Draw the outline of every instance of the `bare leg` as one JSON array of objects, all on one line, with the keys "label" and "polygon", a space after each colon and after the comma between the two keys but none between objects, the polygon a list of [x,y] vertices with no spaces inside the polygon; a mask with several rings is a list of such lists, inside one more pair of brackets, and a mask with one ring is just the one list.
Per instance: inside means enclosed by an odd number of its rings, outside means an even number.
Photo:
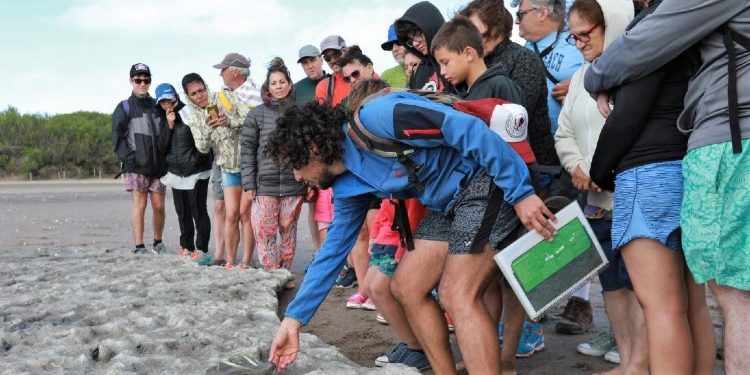
[{"label": "bare leg", "polygon": [[750,346],[747,345],[747,337],[750,337],[750,324],[747,323],[748,316],[750,316],[750,291],[746,291],[718,284],[713,280],[708,283],[721,308],[724,318],[724,348],[725,370],[727,375],[735,375],[744,374],[750,367]]},{"label": "bare leg", "polygon": [[526,316],[525,312],[517,297],[511,288],[507,287],[501,282],[503,290],[503,346],[501,350],[501,365],[503,373],[515,374],[516,351],[521,335],[523,322]]},{"label": "bare leg", "polygon": [[369,237],[369,229],[377,216],[378,210],[374,209],[370,209],[367,214],[365,222],[360,232],[354,247],[350,254],[350,263],[353,267],[358,281],[358,292],[367,297],[367,293],[364,287],[364,280],[366,276],[369,264],[369,248],[370,244]]},{"label": "bare leg", "polygon": [[491,312],[487,309],[483,302],[482,297],[487,288],[500,288],[497,282],[493,282],[497,276],[498,271],[492,259],[495,253],[487,243],[481,253],[473,254],[449,255],[446,260],[443,275],[441,279],[439,288],[444,306],[453,319],[458,342],[467,370],[471,374],[500,374],[500,351],[498,340],[497,326],[493,320]]},{"label": "bare leg", "polygon": [[695,283],[690,272],[686,269],[686,285],[687,283],[689,312],[688,317],[692,334],[694,351],[694,374],[701,375],[711,375],[715,364],[716,354],[716,343],[713,326],[706,302],[705,285],[699,285]]},{"label": "bare leg", "polygon": [[239,230],[240,210],[240,204],[242,192],[241,188],[238,186],[233,186],[229,187],[224,187],[224,192],[226,208],[225,227],[225,246],[227,258],[226,259],[228,264],[234,264],[236,258],[237,248],[239,244],[240,236]]},{"label": "bare leg", "polygon": [[649,355],[651,371],[656,374],[693,374],[693,348],[690,328],[687,316],[688,310],[687,290],[683,271],[684,265],[681,254],[672,250],[653,240],[647,239],[637,239],[628,243],[621,251],[631,278],[638,300],[643,308],[648,334]]},{"label": "bare leg", "polygon": [[153,236],[154,240],[161,240],[163,236],[163,232],[165,223],[165,194],[158,193],[154,192],[149,193],[153,214]]},{"label": "bare leg", "polygon": [[391,282],[391,289],[396,299],[403,308],[409,323],[425,353],[435,374],[456,374],[455,364],[448,339],[448,331],[442,310],[431,294],[432,289],[436,287],[440,279],[448,249],[448,243],[439,241],[415,240],[415,251],[406,252],[402,258]]},{"label": "bare leg", "polygon": [[308,224],[312,241],[314,248],[314,253],[317,252],[321,245],[322,241],[320,238],[317,223],[314,218],[315,214],[315,202],[313,201],[307,203],[308,209]]},{"label": "bare leg", "polygon": [[240,214],[239,218],[241,223],[242,233],[242,239],[243,251],[242,262],[247,265],[250,265],[255,244],[255,238],[252,225],[251,214],[251,207],[253,202],[242,193],[240,204]]},{"label": "bare leg", "polygon": [[145,214],[145,210],[147,203],[147,192],[140,192],[133,190],[132,192],[133,202],[131,214],[131,223],[135,245],[143,244],[144,220]]},{"label": "bare leg", "polygon": [[632,292],[625,288],[604,292],[603,295],[606,313],[615,337],[621,360],[621,364],[613,369],[603,373],[608,375],[623,374],[648,374],[648,344],[643,313],[637,300]]},{"label": "bare leg", "polygon": [[388,322],[389,325],[399,337],[411,349],[422,349],[414,333],[411,329],[404,311],[391,292],[391,277],[380,272],[377,267],[370,267],[365,278],[366,291],[377,306],[378,310]]},{"label": "bare leg", "polygon": [[226,212],[225,203],[223,199],[221,200],[214,200],[214,230],[215,246],[215,250],[214,259],[224,259],[225,247],[225,234],[224,232],[226,216]]}]

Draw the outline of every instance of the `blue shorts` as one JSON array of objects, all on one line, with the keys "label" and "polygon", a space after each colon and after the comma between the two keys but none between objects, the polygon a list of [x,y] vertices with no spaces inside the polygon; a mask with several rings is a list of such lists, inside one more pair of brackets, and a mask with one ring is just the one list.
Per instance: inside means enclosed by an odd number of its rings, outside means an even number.
[{"label": "blue shorts", "polygon": [[643,165],[623,171],[616,176],[614,199],[612,235],[612,247],[618,251],[632,240],[642,238],[655,240],[676,251],[682,251],[681,243],[680,218],[684,182],[682,174],[681,161],[668,161]]},{"label": "blue shorts", "polygon": [[238,173],[234,173],[222,172],[222,185],[224,188],[229,187],[241,186],[241,173],[237,172]]}]

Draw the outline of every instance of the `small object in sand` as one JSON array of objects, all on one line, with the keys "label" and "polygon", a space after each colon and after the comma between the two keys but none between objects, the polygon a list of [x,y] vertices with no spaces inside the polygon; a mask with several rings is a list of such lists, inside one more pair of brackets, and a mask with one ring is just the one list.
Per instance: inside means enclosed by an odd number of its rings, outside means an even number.
[{"label": "small object in sand", "polygon": [[284,288],[286,290],[291,290],[295,288],[296,288],[296,284],[294,280],[292,280],[285,283]]}]

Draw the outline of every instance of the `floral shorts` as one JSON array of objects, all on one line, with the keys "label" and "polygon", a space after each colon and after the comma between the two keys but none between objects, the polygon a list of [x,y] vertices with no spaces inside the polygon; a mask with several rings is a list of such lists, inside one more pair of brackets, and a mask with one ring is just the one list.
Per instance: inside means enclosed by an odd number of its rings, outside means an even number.
[{"label": "floral shorts", "polygon": [[742,144],[743,152],[735,155],[729,142],[701,147],[690,151],[683,161],[683,173],[685,180],[685,191],[683,200],[681,221],[683,247],[686,260],[696,283],[703,283],[712,279],[718,284],[750,292],[750,187],[750,140],[744,140]]},{"label": "floral shorts", "polygon": [[157,177],[151,178],[141,174],[135,173],[124,173],[125,188],[127,191],[150,192],[155,192],[161,194],[166,194],[166,186]]}]

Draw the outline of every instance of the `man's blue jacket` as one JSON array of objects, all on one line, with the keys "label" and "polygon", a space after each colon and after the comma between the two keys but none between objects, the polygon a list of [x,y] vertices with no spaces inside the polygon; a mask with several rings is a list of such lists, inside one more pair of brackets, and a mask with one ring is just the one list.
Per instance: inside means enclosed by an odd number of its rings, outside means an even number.
[{"label": "man's blue jacket", "polygon": [[359,110],[360,120],[368,131],[379,137],[398,141],[418,149],[410,157],[419,167],[417,174],[425,189],[420,194],[408,180],[408,172],[398,160],[379,156],[360,148],[347,136],[344,141],[343,161],[348,171],[337,177],[333,184],[334,216],[325,240],[315,257],[295,298],[288,306],[285,315],[306,325],[327,295],[355,242],[368,210],[371,197],[417,198],[431,211],[448,211],[455,197],[472,177],[484,172],[492,176],[496,185],[502,189],[506,201],[513,205],[533,194],[528,168],[518,154],[481,120],[425,98],[408,92],[396,92],[374,99]]}]

